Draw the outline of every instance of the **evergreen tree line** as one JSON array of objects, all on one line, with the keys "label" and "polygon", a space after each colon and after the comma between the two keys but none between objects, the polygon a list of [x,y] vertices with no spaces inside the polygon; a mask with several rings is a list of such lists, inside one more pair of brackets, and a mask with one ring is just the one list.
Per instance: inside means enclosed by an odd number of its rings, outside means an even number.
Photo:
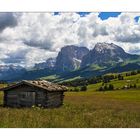
[{"label": "evergreen tree line", "polygon": [[78,79],[71,81],[63,82],[62,84],[66,86],[74,87],[81,86],[86,86],[90,84],[94,84],[102,82],[105,83],[109,83],[111,80],[116,79],[120,80],[124,80],[124,76],[128,76],[135,75],[140,73],[140,70],[134,70],[136,71],[127,72],[124,74],[112,74],[99,76],[95,76],[90,78],[84,78]]},{"label": "evergreen tree line", "polygon": [[108,84],[110,85],[105,84],[104,86],[99,87],[98,91],[103,91],[114,90],[114,88],[113,84]]},{"label": "evergreen tree line", "polygon": [[123,85],[122,89],[126,89],[137,88],[137,85],[135,84],[129,84],[124,86]]},{"label": "evergreen tree line", "polygon": [[[119,89],[118,88],[114,88],[114,85],[112,84],[107,85],[107,84],[104,85],[103,83],[101,87],[98,87],[100,88],[96,91],[106,91],[113,90],[117,90]],[[135,84],[129,84],[127,85],[126,85],[121,88],[119,88],[120,89],[126,89],[137,88],[137,85]]]},{"label": "evergreen tree line", "polygon": [[75,87],[74,89],[70,89],[70,91],[78,92],[81,91],[87,91],[87,86],[82,86],[80,87]]}]

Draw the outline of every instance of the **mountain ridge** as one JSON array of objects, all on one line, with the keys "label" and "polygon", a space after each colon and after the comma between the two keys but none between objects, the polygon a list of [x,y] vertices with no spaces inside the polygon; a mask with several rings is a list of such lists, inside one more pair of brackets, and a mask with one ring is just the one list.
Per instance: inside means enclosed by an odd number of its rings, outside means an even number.
[{"label": "mountain ridge", "polygon": [[129,59],[136,59],[136,57],[140,57],[139,56],[126,53],[122,48],[112,43],[97,43],[93,49],[89,51],[89,53],[83,57],[82,64],[81,62],[81,67],[83,67],[93,64],[104,65],[109,64],[111,65],[115,63],[120,63],[125,61]]},{"label": "mountain ridge", "polygon": [[[115,44],[111,43],[97,43],[93,49],[91,50],[87,49],[86,47],[82,47],[73,45],[64,46],[58,54],[59,55],[55,58],[50,58],[48,59],[44,62],[36,64],[35,65],[32,69],[28,70],[21,67],[13,70],[12,73],[10,68],[9,66],[9,71],[7,66],[7,71],[3,72],[0,66],[0,71],[1,75],[0,76],[0,80],[16,81],[18,80],[33,79],[50,76],[51,75],[57,75],[57,77],[56,81],[59,81],[59,79],[64,80],[68,78],[71,78],[79,76],[82,77],[87,77],[95,75],[105,74],[107,72],[111,72],[115,71],[115,72],[131,70],[140,69],[140,55],[134,55],[127,53],[119,46]],[[3,73],[5,74],[3,77]],[[10,66],[13,67],[15,66]]]},{"label": "mountain ridge", "polygon": [[63,72],[67,71],[71,71],[79,68],[83,57],[85,55],[89,52],[88,48],[84,47],[81,47],[73,45],[69,45],[64,47],[63,47],[60,52],[59,52],[57,57],[56,60],[56,65],[55,67],[57,71],[61,71]]}]

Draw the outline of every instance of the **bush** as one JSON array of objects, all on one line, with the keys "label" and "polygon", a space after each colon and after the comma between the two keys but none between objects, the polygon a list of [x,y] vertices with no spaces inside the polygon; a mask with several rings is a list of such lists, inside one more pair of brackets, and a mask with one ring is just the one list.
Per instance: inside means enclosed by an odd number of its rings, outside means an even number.
[{"label": "bush", "polygon": [[80,90],[82,91],[86,91],[87,90],[87,86],[82,86]]},{"label": "bush", "polygon": [[104,91],[104,88],[103,87],[99,87],[98,91],[99,90],[100,91]]},{"label": "bush", "polygon": [[79,92],[79,88],[77,87],[75,87],[74,90],[75,92]]},{"label": "bush", "polygon": [[107,85],[99,87],[99,89],[97,90],[101,91],[114,90],[114,86],[111,84],[108,85],[110,86]]},{"label": "bush", "polygon": [[106,84],[104,87],[105,92],[107,89],[108,91],[108,86]]},{"label": "bush", "polygon": [[123,80],[124,78],[120,73],[118,76],[118,80]]},{"label": "bush", "polygon": [[131,71],[131,75],[136,75],[138,73],[135,71]]},{"label": "bush", "polygon": [[108,90],[114,90],[114,86],[111,84],[109,84]]},{"label": "bush", "polygon": [[137,86],[135,83],[133,87],[136,88]]},{"label": "bush", "polygon": [[140,73],[140,70],[137,70],[137,73]]},{"label": "bush", "polygon": [[133,85],[131,83],[129,87],[132,88],[133,88]]}]

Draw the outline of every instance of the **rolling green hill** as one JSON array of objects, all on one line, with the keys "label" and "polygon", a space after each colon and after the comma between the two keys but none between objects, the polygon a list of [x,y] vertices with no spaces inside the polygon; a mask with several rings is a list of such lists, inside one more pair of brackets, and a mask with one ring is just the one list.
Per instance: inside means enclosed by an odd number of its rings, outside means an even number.
[{"label": "rolling green hill", "polygon": [[[118,90],[124,87],[125,86],[132,85],[136,84],[137,88],[135,89],[140,90],[140,74],[136,74],[138,75],[129,76],[125,77],[127,76],[124,76],[124,80],[118,80],[116,79],[112,80],[108,83],[106,83],[106,85],[113,84],[114,85],[114,89],[117,89]],[[96,84],[92,84],[88,85],[88,90],[90,90],[94,91],[98,90],[101,85],[102,87],[102,82]]]},{"label": "rolling green hill", "polygon": [[[89,84],[87,87],[87,91],[78,91],[80,92],[71,91],[65,92],[64,103],[62,107],[53,109],[48,109],[33,107],[35,108],[23,108],[19,109],[15,108],[6,108],[2,107],[3,99],[3,93],[0,93],[0,127],[3,128],[42,128],[140,128],[140,74],[130,76],[126,76],[126,73],[120,73],[124,76],[124,80],[117,80],[115,79],[106,84],[113,84],[115,88],[120,88],[127,84],[137,84],[137,88],[127,89],[121,89],[109,91],[96,91],[102,85],[102,81],[96,84]],[[113,73],[107,74],[109,75]],[[112,74],[116,75],[115,73]],[[0,85],[3,86],[5,85]]]},{"label": "rolling green hill", "polygon": [[132,63],[126,64],[122,63],[115,66],[111,67],[105,67],[97,65],[91,65],[81,69],[69,72],[61,73],[55,73],[55,72],[47,76],[38,77],[38,78],[43,79],[49,80],[53,82],[58,82],[71,81],[76,79],[85,78],[89,78],[95,76],[103,75],[109,73],[119,73],[127,71],[138,70],[140,69],[140,65],[136,63]]}]

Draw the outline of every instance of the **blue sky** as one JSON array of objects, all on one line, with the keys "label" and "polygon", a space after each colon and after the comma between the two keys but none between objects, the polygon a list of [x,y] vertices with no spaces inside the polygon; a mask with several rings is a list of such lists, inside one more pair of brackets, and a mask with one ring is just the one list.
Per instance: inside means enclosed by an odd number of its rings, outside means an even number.
[{"label": "blue sky", "polygon": [[[100,12],[99,17],[103,20],[105,20],[109,18],[110,17],[116,17],[122,13],[120,12]],[[90,12],[78,12],[82,17],[88,15],[86,14],[90,14]]]},{"label": "blue sky", "polygon": [[120,12],[101,12],[99,15],[99,17],[103,20],[105,20],[109,18],[110,17],[117,17],[122,13]]},{"label": "blue sky", "polygon": [[135,19],[136,22],[138,22],[138,21],[140,17],[140,16],[136,16]]},{"label": "blue sky", "polygon": [[[100,12],[99,16],[102,20],[106,20],[111,17],[117,17],[122,13],[120,12]],[[76,13],[80,14],[81,17],[83,17],[91,13],[92,12],[78,12]],[[136,23],[138,21],[140,17],[138,16],[135,17]],[[54,12],[54,15],[58,15],[60,13],[58,12]]]},{"label": "blue sky", "polygon": [[[117,17],[122,13],[120,12],[100,12],[99,16],[102,20],[106,20],[111,17]],[[81,17],[83,17],[91,13],[92,12],[77,12],[79,13]],[[136,22],[138,22],[138,21],[140,17],[140,16],[136,16],[135,19]]]},{"label": "blue sky", "polygon": [[[122,13],[120,12],[100,12],[99,17],[103,20],[105,20],[109,18],[110,17],[116,17]],[[76,13],[80,14],[81,17],[83,17],[91,13],[92,12],[78,12]],[[54,12],[54,15],[58,15],[60,13],[58,12]]]}]

